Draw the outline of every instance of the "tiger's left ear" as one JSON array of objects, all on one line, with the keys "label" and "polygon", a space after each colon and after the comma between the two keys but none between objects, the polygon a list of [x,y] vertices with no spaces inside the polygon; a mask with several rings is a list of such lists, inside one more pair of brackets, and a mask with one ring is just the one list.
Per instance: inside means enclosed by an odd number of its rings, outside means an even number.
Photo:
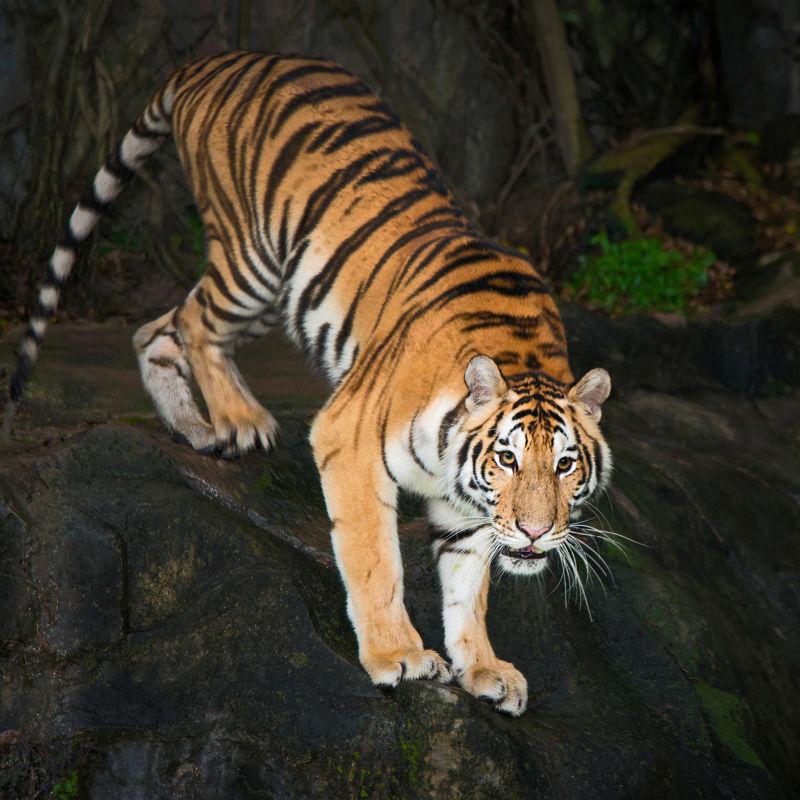
[{"label": "tiger's left ear", "polygon": [[507,385],[497,365],[489,356],[479,355],[471,359],[465,371],[464,379],[469,392],[466,402],[467,411],[472,412],[477,408],[505,394],[508,389]]},{"label": "tiger's left ear", "polygon": [[611,388],[611,381],[608,372],[600,367],[587,372],[570,390],[568,396],[570,401],[583,403],[590,416],[598,423],[601,417],[601,405],[608,398]]}]

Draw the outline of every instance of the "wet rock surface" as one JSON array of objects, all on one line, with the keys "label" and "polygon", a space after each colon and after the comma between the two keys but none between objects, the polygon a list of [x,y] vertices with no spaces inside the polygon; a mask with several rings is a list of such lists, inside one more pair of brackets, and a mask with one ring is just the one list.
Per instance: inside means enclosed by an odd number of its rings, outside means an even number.
[{"label": "wet rock surface", "polygon": [[[670,329],[651,321],[612,323],[567,309],[576,367],[606,365],[619,380],[603,421],[618,464],[612,490],[600,509],[613,529],[642,543],[601,549],[615,576],[587,591],[591,614],[574,599],[566,605],[555,575],[539,583],[498,578],[491,588],[489,624],[496,650],[527,674],[533,702],[519,721],[503,717],[455,687],[415,681],[387,694],[373,687],[358,665],[341,586],[331,559],[322,500],[306,439],[307,424],[326,391],[279,342],[267,339],[243,355],[242,368],[259,397],[278,413],[284,434],[278,450],[229,463],[199,456],[172,441],[148,412],[127,344],[128,332],[117,328],[55,328],[15,441],[0,457],[0,630],[3,684],[0,693],[0,797],[49,797],[54,788],[75,785],[78,798],[475,798],[782,797],[797,794],[799,637],[800,427],[796,381],[750,382],[744,391],[711,369],[697,342],[712,340],[709,330]],[[425,526],[407,503],[402,536],[409,610],[429,646],[441,648],[438,594]],[[9,367],[11,346],[0,342],[0,366]],[[783,328],[797,333],[796,318],[787,317]]]}]

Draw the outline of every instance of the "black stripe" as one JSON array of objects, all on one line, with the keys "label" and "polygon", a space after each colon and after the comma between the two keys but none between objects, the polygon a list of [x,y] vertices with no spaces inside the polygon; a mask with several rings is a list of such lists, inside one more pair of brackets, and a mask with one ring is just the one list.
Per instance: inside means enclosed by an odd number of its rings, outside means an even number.
[{"label": "black stripe", "polygon": [[254,313],[249,311],[246,313],[241,313],[234,310],[230,311],[225,309],[218,305],[210,295],[208,295],[208,303],[210,312],[216,317],[230,323],[239,324],[253,321],[261,317],[262,309]]},{"label": "black stripe", "polygon": [[314,345],[314,354],[318,363],[322,367],[324,367],[324,358],[327,341],[330,331],[330,324],[326,322],[318,330]]},{"label": "black stripe", "polygon": [[143,116],[139,116],[130,129],[137,137],[145,139],[159,139],[163,140],[166,136],[168,134],[148,127],[146,122]]},{"label": "black stripe", "polygon": [[27,329],[25,335],[29,338],[33,340],[37,345],[41,346],[42,342],[42,338],[35,330],[31,324]]},{"label": "black stripe", "polygon": [[362,292],[360,287],[356,297],[351,304],[336,338],[335,347],[335,358],[337,362],[341,357],[344,347],[351,332],[356,308]]},{"label": "black stripe", "polygon": [[20,402],[23,390],[32,369],[32,363],[27,356],[18,354],[18,359],[15,371],[10,384],[9,391],[9,395],[12,402],[17,406]]},{"label": "black stripe", "polygon": [[429,191],[422,189],[415,189],[389,201],[374,218],[360,226],[353,234],[340,244],[325,266],[308,282],[298,305],[298,316],[303,316],[310,306],[315,308],[320,305],[331,288],[344,264],[373,234],[391,220],[395,218],[429,195]]},{"label": "black stripe", "polygon": [[416,451],[413,437],[414,425],[417,418],[417,413],[415,413],[410,424],[408,440],[411,454],[414,461],[424,472],[431,476],[435,475],[422,461]]},{"label": "black stripe", "polygon": [[283,213],[280,221],[277,254],[279,260],[282,264],[288,256],[288,215],[291,197],[287,197],[284,202],[283,209]]},{"label": "black stripe", "polygon": [[81,197],[79,202],[79,206],[94,212],[101,214],[107,209],[111,201],[104,201],[99,198],[96,192],[93,181]]},{"label": "black stripe", "polygon": [[110,155],[105,164],[105,168],[121,183],[127,183],[132,179],[135,173],[132,169],[125,165],[121,155],[121,142],[114,153]]},{"label": "black stripe", "polygon": [[372,116],[351,123],[343,126],[340,131],[325,149],[325,154],[330,154],[353,142],[369,136],[400,128],[399,123],[384,117]]},{"label": "black stripe", "polygon": [[201,316],[201,321],[204,326],[210,331],[215,334],[219,333],[218,332],[212,321],[208,318],[206,310],[205,312],[204,310]]},{"label": "black stripe", "polygon": [[[293,133],[283,146],[274,161],[267,180],[266,189],[263,196],[262,203],[264,218],[267,222],[267,237],[273,250],[277,250],[271,240],[270,231],[271,227],[269,223],[274,206],[274,199],[277,193],[278,187],[295,161],[308,137],[319,128],[321,122],[309,122]],[[257,172],[255,165],[251,165],[254,180]],[[301,235],[298,229],[298,237]]]},{"label": "black stripe", "polygon": [[[490,261],[495,262],[498,260],[494,253],[471,253],[462,256],[451,261],[450,260],[443,266],[416,288],[412,296],[416,296],[434,284],[439,282],[444,276],[462,267]],[[447,254],[449,259],[451,254]]]},{"label": "black stripe", "polygon": [[386,432],[388,424],[388,412],[382,419],[380,430],[381,452],[382,462],[387,474],[394,483],[399,483],[397,479],[392,472],[388,464],[385,451],[386,441]]},{"label": "black stripe", "polygon": [[463,531],[453,532],[449,533],[445,531],[439,531],[434,528],[431,529],[431,539],[434,541],[439,540],[443,540],[448,543],[457,542],[472,536],[477,532],[479,526],[475,528]]},{"label": "black stripe", "polygon": [[296,231],[295,236],[299,239],[303,238],[312,232],[333,201],[339,198],[344,187],[351,183],[365,170],[368,165],[391,150],[385,147],[369,151],[358,158],[350,162],[346,167],[336,170],[327,180],[311,193],[307,202]]},{"label": "black stripe", "polygon": [[339,84],[315,88],[295,96],[284,105],[270,132],[270,137],[275,138],[289,118],[304,106],[311,105],[316,105],[325,101],[337,98],[358,97],[372,94],[371,90],[359,80],[349,83]]},{"label": "black stripe", "polygon": [[319,149],[344,126],[344,123],[340,122],[331,125],[323,129],[310,143],[307,148],[307,152],[311,153],[315,152]]},{"label": "black stripe", "polygon": [[[210,278],[217,290],[232,304],[249,311],[249,307],[244,303],[233,295],[226,282],[220,274],[217,267],[214,263],[209,263],[204,274],[206,277]],[[247,292],[253,299],[262,300],[259,296],[254,294],[248,287]]]},{"label": "black stripe", "polygon": [[440,424],[438,435],[438,452],[440,460],[443,458],[446,448],[448,435],[450,431],[457,422],[462,413],[463,401],[460,401],[456,406],[445,414]]},{"label": "black stripe", "polygon": [[58,241],[57,246],[62,248],[71,250],[77,256],[78,251],[82,241],[75,237],[71,229],[71,226],[68,221],[67,223],[61,237]]}]

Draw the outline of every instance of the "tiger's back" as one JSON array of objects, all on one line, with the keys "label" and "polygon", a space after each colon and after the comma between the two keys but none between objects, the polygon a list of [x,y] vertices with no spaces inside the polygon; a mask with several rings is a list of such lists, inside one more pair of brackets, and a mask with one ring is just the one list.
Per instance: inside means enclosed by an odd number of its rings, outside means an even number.
[{"label": "tiger's back", "polygon": [[[530,262],[490,244],[471,226],[410,133],[365,84],[334,63],[302,58],[259,56],[244,53],[208,60],[188,69],[175,90],[173,132],[209,236],[209,268],[203,286],[207,321],[219,316],[246,332],[254,316],[260,320],[259,331],[282,315],[288,332],[336,384],[372,343],[372,357],[380,359],[376,343],[402,335],[408,348],[411,323],[420,323],[423,343],[430,346],[431,316],[459,306],[458,295],[487,294],[482,317],[463,321],[486,335],[487,329],[505,326],[523,343],[520,327],[528,337],[540,309],[531,307],[531,295],[538,294],[551,316],[544,327],[549,362],[565,354],[558,316]],[[504,353],[504,363],[524,369],[540,368],[543,352],[524,347]]]}]

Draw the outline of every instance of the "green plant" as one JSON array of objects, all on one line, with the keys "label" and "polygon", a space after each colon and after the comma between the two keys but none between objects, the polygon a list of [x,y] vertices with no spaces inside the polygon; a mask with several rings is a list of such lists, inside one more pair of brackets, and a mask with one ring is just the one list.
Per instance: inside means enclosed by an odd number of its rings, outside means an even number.
[{"label": "green plant", "polygon": [[79,793],[78,783],[79,779],[77,770],[74,770],[66,777],[56,783],[53,788],[50,796],[56,800],[77,800]]},{"label": "green plant", "polygon": [[662,240],[656,237],[639,238],[611,241],[604,229],[589,240],[599,251],[581,257],[579,266],[567,282],[571,293],[591,305],[612,313],[632,313],[650,311],[682,311],[708,280],[708,269],[717,259],[713,253],[704,248],[696,247],[687,255],[677,250],[666,249]]},{"label": "green plant", "polygon": [[136,252],[142,249],[144,244],[143,237],[137,233],[118,228],[112,228],[104,233],[103,237],[104,243],[99,246],[99,253],[104,256],[115,250],[119,250],[128,253]]}]

